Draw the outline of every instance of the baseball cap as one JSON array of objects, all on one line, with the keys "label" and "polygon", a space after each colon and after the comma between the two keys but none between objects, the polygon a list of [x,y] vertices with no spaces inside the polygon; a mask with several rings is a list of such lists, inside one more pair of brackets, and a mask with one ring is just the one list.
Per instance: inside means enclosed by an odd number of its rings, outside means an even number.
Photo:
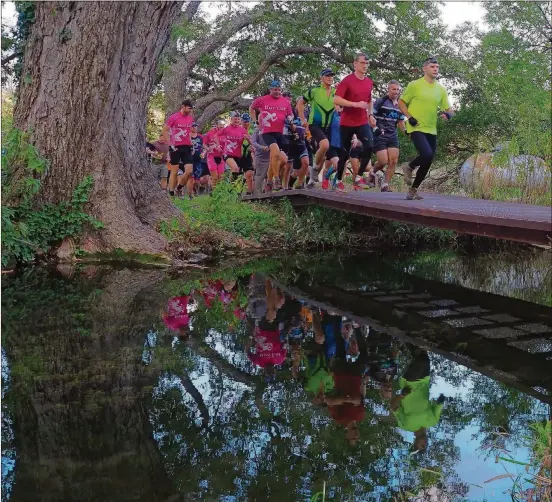
[{"label": "baseball cap", "polygon": [[274,80],[270,83],[269,87],[272,88],[281,88],[281,84],[279,80]]},{"label": "baseball cap", "polygon": [[230,114],[230,116],[231,118],[240,117],[240,113],[237,111],[232,111]]},{"label": "baseball cap", "polygon": [[191,127],[197,127],[200,125],[196,122],[193,122]]},{"label": "baseball cap", "polygon": [[248,113],[244,113],[243,115],[242,113],[241,119],[245,122],[250,122],[251,120],[251,118],[249,114]]},{"label": "baseball cap", "polygon": [[320,72],[320,76],[335,76],[335,73],[329,68],[325,68]]}]

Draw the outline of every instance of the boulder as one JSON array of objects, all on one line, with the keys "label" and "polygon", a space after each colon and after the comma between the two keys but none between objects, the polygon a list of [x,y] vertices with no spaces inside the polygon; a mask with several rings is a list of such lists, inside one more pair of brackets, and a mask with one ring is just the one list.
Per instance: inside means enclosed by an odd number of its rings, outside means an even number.
[{"label": "boulder", "polygon": [[498,186],[516,187],[544,192],[550,190],[551,182],[551,171],[543,159],[530,155],[519,155],[510,157],[506,163],[497,161],[497,152],[473,155],[465,161],[461,168],[459,177],[461,185],[467,189],[479,189],[483,187]]}]

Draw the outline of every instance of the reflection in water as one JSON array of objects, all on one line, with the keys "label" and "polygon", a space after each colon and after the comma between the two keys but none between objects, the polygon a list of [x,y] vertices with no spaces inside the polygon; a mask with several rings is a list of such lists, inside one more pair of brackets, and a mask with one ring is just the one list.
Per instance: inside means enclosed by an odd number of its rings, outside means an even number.
[{"label": "reflection in water", "polygon": [[[308,500],[325,486],[326,500],[504,500],[504,492],[512,489],[512,479],[500,479],[487,486],[484,482],[504,472],[503,462],[495,463],[496,456],[527,463],[531,457],[526,440],[530,425],[547,419],[551,411],[545,403],[455,362],[463,347],[454,341],[455,357],[443,349],[436,353],[424,338],[442,321],[398,312],[394,306],[372,300],[364,322],[354,306],[345,304],[352,296],[339,297],[339,291],[372,294],[385,287],[392,302],[404,302],[399,295],[412,295],[401,276],[369,279],[362,273],[342,274],[333,291],[311,279],[305,280],[290,267],[274,268],[274,276],[259,273],[169,281],[158,272],[103,271],[83,282],[38,275],[4,286],[2,376],[7,403],[17,404],[2,411],[4,424],[13,419],[3,442],[2,484],[4,500],[57,500]],[[404,329],[408,320],[410,339],[389,326],[394,319]],[[298,292],[299,285],[318,297],[312,300]],[[4,349],[12,364],[8,383]],[[517,476],[515,463],[506,467]],[[5,471],[4,457],[13,461]],[[501,350],[500,340],[489,341]]]}]

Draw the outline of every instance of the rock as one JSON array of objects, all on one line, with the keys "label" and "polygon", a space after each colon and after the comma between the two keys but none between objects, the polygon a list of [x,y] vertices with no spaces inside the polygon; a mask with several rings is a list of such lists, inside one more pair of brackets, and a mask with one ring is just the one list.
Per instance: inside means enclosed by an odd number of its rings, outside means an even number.
[{"label": "rock", "polygon": [[59,247],[56,252],[56,256],[60,262],[64,262],[73,261],[75,253],[76,247],[74,241],[70,238],[66,238]]},{"label": "rock", "polygon": [[544,160],[538,157],[529,155],[521,155],[510,157],[506,164],[499,163],[497,158],[498,152],[473,155],[467,159],[461,167],[459,179],[462,186],[469,189],[479,189],[497,185],[526,188],[542,191],[549,191],[551,184],[551,172]]},{"label": "rock", "polygon": [[194,253],[188,256],[186,261],[189,263],[198,263],[206,261],[209,257],[209,256],[203,253]]}]

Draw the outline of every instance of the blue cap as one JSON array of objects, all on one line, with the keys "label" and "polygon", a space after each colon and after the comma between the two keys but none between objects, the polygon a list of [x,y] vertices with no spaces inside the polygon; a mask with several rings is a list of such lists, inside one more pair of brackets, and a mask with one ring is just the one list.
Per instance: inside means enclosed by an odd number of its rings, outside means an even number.
[{"label": "blue cap", "polygon": [[279,80],[274,80],[270,83],[269,87],[272,88],[281,88],[281,84]]},{"label": "blue cap", "polygon": [[249,114],[247,113],[243,113],[241,117],[242,121],[246,122],[250,122],[251,120],[251,118]]},{"label": "blue cap", "polygon": [[329,68],[325,68],[320,72],[320,76],[335,76],[335,73]]}]

